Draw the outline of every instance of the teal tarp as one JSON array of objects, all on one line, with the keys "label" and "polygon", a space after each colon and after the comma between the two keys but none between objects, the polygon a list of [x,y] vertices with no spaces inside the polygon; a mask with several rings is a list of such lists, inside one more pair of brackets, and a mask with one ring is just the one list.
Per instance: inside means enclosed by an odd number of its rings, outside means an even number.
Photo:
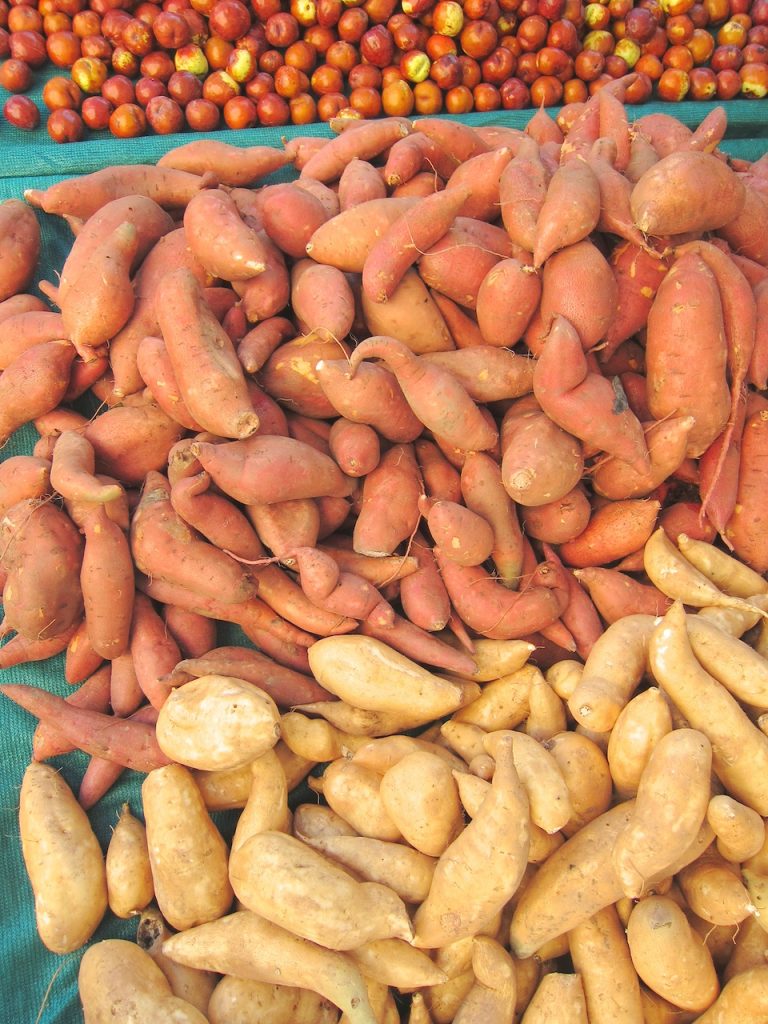
[{"label": "teal tarp", "polygon": [[[50,954],[41,944],[35,930],[31,891],[21,859],[17,818],[19,785],[24,768],[29,761],[34,720],[8,701],[0,697],[0,765],[0,851],[0,974],[3,992],[0,1001],[0,1024],[78,1024],[82,1019],[77,996],[76,980],[81,951],[62,957]],[[44,126],[32,133],[18,132],[4,122],[0,124],[0,200],[22,196],[25,188],[44,188],[63,177],[87,173],[115,163],[154,163],[167,149],[201,136],[190,133],[167,137],[153,136],[124,141],[101,135],[77,144],[58,146],[49,141]],[[730,132],[723,148],[732,155],[754,160],[768,150],[768,106],[757,101],[733,101],[727,105]],[[104,849],[123,801],[129,801],[134,813],[140,813],[139,776],[128,773],[90,815]],[[60,269],[72,237],[61,221],[40,213],[44,244],[39,277],[55,281],[55,269]],[[48,662],[0,672],[3,682],[29,682],[65,696],[69,688],[63,677],[63,657]],[[331,134],[325,124],[216,133],[209,137],[242,145],[265,144],[278,146],[282,136]],[[694,127],[711,108],[711,104],[683,103],[675,105],[654,104],[628,109],[632,118],[654,111],[665,111]],[[523,128],[533,111],[471,114],[459,119],[471,124],[504,124]],[[67,755],[52,762],[76,790],[87,760],[83,755]],[[2,450],[0,459],[31,451],[37,435],[31,427],[23,428]],[[119,922],[109,914],[94,938],[135,937],[135,922]],[[225,835],[231,830],[232,816],[215,816]]]}]

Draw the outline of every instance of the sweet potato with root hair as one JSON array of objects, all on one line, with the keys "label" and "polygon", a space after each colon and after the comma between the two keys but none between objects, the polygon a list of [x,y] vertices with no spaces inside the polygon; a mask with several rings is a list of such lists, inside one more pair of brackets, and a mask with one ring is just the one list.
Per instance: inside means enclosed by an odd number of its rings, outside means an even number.
[{"label": "sweet potato with root hair", "polygon": [[75,356],[75,348],[67,341],[50,341],[33,346],[17,357],[0,375],[0,445],[4,444],[19,427],[56,408],[66,392],[70,378],[71,366]]},{"label": "sweet potato with root hair", "polygon": [[386,185],[379,170],[368,161],[355,158],[347,164],[339,179],[338,188],[338,195],[340,212],[374,199],[386,198],[387,192]]},{"label": "sweet potato with root hair", "polygon": [[223,551],[203,540],[176,514],[171,504],[171,487],[166,478],[155,472],[149,472],[145,481],[140,502],[134,513],[131,524],[131,549],[137,569],[150,576],[183,586],[205,597],[210,597],[228,603],[239,603],[255,595],[258,588],[244,567]]},{"label": "sweet potato with root hair", "polygon": [[160,330],[157,314],[157,293],[163,277],[170,271],[185,268],[191,271],[202,288],[212,280],[192,252],[183,228],[179,228],[163,236],[146,256],[134,279],[135,302],[133,312],[127,323],[110,341],[109,354],[114,380],[114,393],[118,396],[124,396],[140,390],[144,385],[137,366],[137,352],[139,344],[145,336],[158,334]]},{"label": "sweet potato with root hair", "polygon": [[523,397],[513,404],[505,414],[501,424],[501,446],[502,454],[501,469],[503,485],[510,497],[519,504],[530,506],[546,504],[561,498],[575,487],[581,479],[584,468],[584,457],[579,441],[552,421],[541,408],[533,395]]},{"label": "sweet potato with root hair", "polygon": [[184,207],[195,194],[208,184],[204,177],[178,170],[138,164],[108,167],[82,176],[65,179],[42,191],[31,189],[25,190],[24,197],[29,204],[52,214],[76,216],[86,220],[110,201],[129,195],[145,195],[163,207],[170,209]]},{"label": "sweet potato with root hair", "polygon": [[505,587],[480,567],[463,567],[447,558],[440,549],[435,549],[435,555],[453,606],[461,619],[471,630],[493,639],[514,639],[524,637],[551,624],[560,616],[568,600],[566,574],[550,563],[542,563],[530,579],[525,581],[517,593]]},{"label": "sweet potato with root hair", "polygon": [[745,186],[728,164],[712,154],[693,150],[676,150],[663,157],[645,172],[635,184],[630,199],[635,224],[647,235],[677,235],[690,232],[701,233],[721,228],[738,216],[745,203]]},{"label": "sweet potato with root hair", "polygon": [[27,640],[45,640],[62,634],[81,620],[83,606],[79,578],[83,548],[82,539],[69,517],[54,504],[27,499],[7,509],[0,525],[0,540],[2,547],[1,569],[7,574],[3,590],[4,630],[13,629]]},{"label": "sweet potato with root hair", "polygon": [[407,269],[415,263],[423,253],[436,243],[449,229],[460,212],[469,194],[468,188],[452,192],[444,190],[417,201],[417,205],[401,214],[374,244],[366,256],[362,272],[362,284],[364,293],[374,302],[386,302],[392,295]]},{"label": "sweet potato with root hair", "polygon": [[559,166],[548,183],[547,191],[537,219],[533,264],[538,269],[557,250],[585,239],[596,227],[599,219],[601,206],[599,183],[589,164],[583,159],[574,157]]},{"label": "sweet potato with root hair", "polygon": [[[323,330],[296,337],[279,345],[268,359],[258,375],[258,380],[266,393],[292,411],[311,418],[330,419],[336,410],[334,405],[325,392],[322,376],[318,370],[318,366],[339,362],[346,367],[344,360],[349,357],[350,348],[341,337],[333,337]],[[319,268],[340,273],[329,267]]]},{"label": "sweet potato with root hair", "polygon": [[[726,373],[728,355],[721,296],[714,274],[697,252],[688,252],[678,258],[660,285],[648,317],[646,351],[649,409],[656,420],[672,415],[691,415],[696,420],[689,438],[687,454],[696,457],[705,451],[727,424],[731,409],[731,400]],[[689,359],[687,346],[693,331],[697,337],[696,360]]]},{"label": "sweet potato with root hair", "polygon": [[534,393],[545,413],[558,425],[591,446],[596,447],[624,461],[639,474],[646,474],[651,466],[641,424],[629,408],[622,393],[604,377],[590,371],[577,332],[564,317],[556,316],[536,364],[533,376]]},{"label": "sweet potato with root hair", "polygon": [[305,334],[313,334],[319,339],[340,342],[346,338],[353,325],[355,313],[354,295],[345,274],[335,267],[325,266],[305,257],[296,261],[291,270],[291,305],[299,330]]},{"label": "sweet potato with root hair", "polygon": [[353,549],[359,553],[375,556],[391,555],[403,541],[407,541],[416,529],[420,516],[418,502],[422,488],[419,468],[411,445],[394,445],[384,453],[377,466],[364,480],[360,507],[353,531]]},{"label": "sweet potato with root hair", "polygon": [[89,422],[84,431],[85,436],[96,451],[96,470],[114,477],[128,486],[141,484],[148,472],[165,468],[169,451],[182,435],[183,428],[163,412],[155,403],[146,402],[139,404],[128,404],[113,407]]},{"label": "sweet potato with root hair", "polygon": [[306,254],[317,262],[333,266],[346,272],[362,272],[366,257],[375,243],[396,220],[414,207],[419,200],[415,197],[388,197],[381,199],[374,199],[351,208],[329,219],[314,232],[306,247]]},{"label": "sweet potato with root hair", "polygon": [[606,504],[594,511],[586,529],[576,537],[560,546],[559,554],[567,565],[577,568],[606,565],[640,549],[651,534],[655,526],[660,507],[659,501],[647,499],[627,499]]},{"label": "sweet potato with root hair", "polygon": [[573,575],[588,591],[601,616],[609,625],[622,617],[639,614],[655,616],[662,616],[673,602],[653,585],[641,583],[630,576],[617,570],[595,566],[574,570]]},{"label": "sweet potato with root hair", "polygon": [[395,337],[417,353],[449,351],[456,347],[441,312],[417,271],[412,268],[406,272],[395,290],[386,303],[373,302],[363,291],[361,295],[362,312],[368,332],[373,335],[387,335]]},{"label": "sweet potato with root hair", "polygon": [[91,644],[96,653],[109,660],[124,653],[128,649],[134,597],[134,576],[130,545],[124,531],[108,517],[103,505],[98,505],[85,519],[83,528],[85,543],[80,578],[87,630]]},{"label": "sweet potato with root hair", "polygon": [[0,369],[6,369],[16,357],[35,345],[50,341],[67,339],[67,334],[60,314],[47,311],[28,311],[15,314],[0,323]]},{"label": "sweet potato with root hair", "polygon": [[300,586],[308,598],[320,607],[343,616],[362,620],[374,617],[376,624],[385,628],[394,621],[394,612],[376,588],[367,581],[353,573],[341,571],[332,556],[313,547],[296,547],[291,552],[291,557],[298,569]]},{"label": "sweet potato with root hair", "polygon": [[183,269],[166,274],[157,291],[158,323],[186,406],[194,419],[206,429],[223,437],[244,438],[255,432],[259,426],[258,418],[253,410],[243,370],[231,341],[206,304],[199,283],[190,271]]},{"label": "sweet potato with root hair", "polygon": [[525,335],[526,344],[534,355],[540,356],[547,336],[555,319],[560,316],[568,320],[578,333],[583,348],[586,352],[596,346],[605,336],[615,313],[618,298],[616,286],[609,264],[598,248],[587,238],[574,244],[562,248],[547,260],[542,275],[541,301],[538,314],[530,322]]},{"label": "sweet potato with root hair", "polygon": [[407,443],[413,441],[422,433],[423,425],[410,407],[394,374],[380,364],[363,363],[353,372],[348,362],[338,359],[322,359],[314,365],[320,385],[336,413],[354,422],[368,424],[386,439],[395,443]]},{"label": "sweet potato with root hair", "polygon": [[386,185],[394,189],[407,184],[422,173],[431,173],[433,184],[432,191],[438,190],[435,184],[436,176],[447,180],[456,168],[455,162],[446,151],[423,133],[418,132],[407,135],[396,141],[388,151],[382,174]]},{"label": "sweet potato with root hair", "polygon": [[258,180],[287,165],[290,161],[290,156],[286,151],[270,146],[237,146],[215,140],[199,140],[175,147],[160,157],[156,165],[203,176],[207,172],[212,173],[221,185],[240,187],[249,186]]},{"label": "sweet potato with root hair", "polygon": [[220,621],[237,623],[244,633],[261,651],[280,663],[301,672],[308,672],[306,649],[315,639],[313,635],[289,623],[264,602],[257,598],[235,605],[228,605],[218,602],[204,599],[186,589],[140,576],[136,584],[144,594],[163,603],[170,603]]},{"label": "sweet potato with root hair", "polygon": [[482,450],[494,447],[497,439],[496,432],[483,417],[480,410],[454,375],[414,354],[396,339],[384,336],[374,336],[358,344],[350,358],[352,374],[366,357],[380,358],[395,375],[410,406],[420,421],[447,443],[464,450]]},{"label": "sweet potato with root hair", "polygon": [[270,435],[256,435],[246,441],[237,441],[214,445],[206,442],[195,442],[193,449],[202,466],[225,494],[247,505],[323,495],[347,497],[354,490],[354,482],[343,475],[332,459],[307,444],[289,437]]},{"label": "sweet potato with root hair", "polygon": [[0,518],[16,503],[26,499],[38,499],[49,496],[51,492],[50,480],[51,463],[47,460],[30,455],[18,455],[9,457],[0,464]]},{"label": "sweet potato with root hair", "polygon": [[0,202],[0,301],[4,301],[22,292],[30,285],[36,269],[40,253],[40,227],[34,211],[25,203],[18,199],[13,198]]}]

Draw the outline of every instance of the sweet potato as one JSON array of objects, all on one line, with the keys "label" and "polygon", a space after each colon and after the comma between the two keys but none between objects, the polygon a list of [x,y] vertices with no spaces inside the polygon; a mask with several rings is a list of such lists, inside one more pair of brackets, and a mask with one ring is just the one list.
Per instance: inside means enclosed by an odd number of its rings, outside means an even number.
[{"label": "sweet potato", "polygon": [[0,532],[3,553],[0,565],[7,574],[3,592],[4,624],[28,640],[46,640],[60,635],[79,622],[83,607],[79,579],[83,547],[81,538],[68,516],[52,503],[27,499],[11,507],[4,515]]},{"label": "sweet potato", "polygon": [[51,462],[31,455],[17,455],[6,458],[0,465],[0,516],[18,502],[27,499],[37,499],[45,497],[50,494],[50,482]]},{"label": "sweet potato", "polygon": [[414,441],[422,432],[423,426],[406,400],[394,374],[379,364],[362,363],[353,373],[348,363],[339,359],[322,359],[314,366],[320,385],[335,411],[353,422],[369,424],[383,437],[395,443],[406,443]]},{"label": "sweet potato", "polygon": [[[176,762],[194,768],[208,771],[233,769],[249,763],[274,746],[279,736],[279,713],[271,697],[256,685],[236,677],[207,673],[173,690],[160,710],[156,726],[158,745]],[[215,750],[209,749],[205,734],[214,725],[219,737]]]},{"label": "sweet potato", "polygon": [[303,258],[294,263],[291,272],[291,304],[299,329],[305,334],[314,333],[318,338],[341,341],[347,337],[353,325],[355,304],[352,290],[343,272],[334,267],[324,266],[308,258]]},{"label": "sweet potato", "polygon": [[452,192],[445,190],[419,200],[414,207],[404,212],[382,235],[374,244],[366,256],[362,272],[363,290],[373,302],[384,302],[389,299],[408,268],[419,259],[420,254],[424,252],[446,233],[461,210],[470,190],[465,189]]},{"label": "sweet potato", "polygon": [[[322,378],[317,368],[327,362],[336,362],[348,358],[350,350],[343,337],[332,335],[320,323],[320,330],[296,337],[279,345],[267,360],[260,373],[258,379],[267,394],[300,415],[320,419],[330,419],[334,414],[334,406],[322,387]],[[337,322],[331,326],[344,329],[340,317],[349,317],[351,297],[350,293],[343,297],[335,311],[332,302],[330,309]],[[330,271],[334,274],[341,273],[334,268],[315,266],[316,271]],[[311,285],[312,273],[306,283]]]},{"label": "sweet potato", "polygon": [[[637,904],[630,915],[627,930],[627,938],[632,959],[640,977],[652,990],[671,1001],[677,1007],[699,1013],[712,1004],[719,993],[719,984],[710,951],[691,928],[682,909],[669,896],[651,896]],[[675,957],[675,971],[672,975],[667,968],[669,954]]]},{"label": "sweet potato", "polygon": [[17,313],[0,322],[0,369],[6,369],[16,357],[35,345],[55,340],[67,339],[67,335],[60,314],[47,311],[29,311]]},{"label": "sweet potato", "polygon": [[660,506],[658,501],[646,499],[627,499],[606,504],[594,511],[589,523],[581,534],[560,546],[560,555],[566,564],[575,568],[605,565],[618,560],[641,548],[653,531]]},{"label": "sweet potato", "polygon": [[206,429],[223,437],[244,438],[258,430],[259,422],[251,403],[242,368],[232,343],[206,304],[198,282],[190,271],[183,269],[166,274],[157,291],[158,320],[179,387],[189,412]]},{"label": "sweet potato", "polygon": [[494,546],[494,533],[490,523],[480,515],[463,505],[448,501],[424,498],[419,503],[419,507],[425,518],[427,527],[435,544],[440,547],[445,556],[461,565],[469,566],[478,565],[487,560],[490,556]]},{"label": "sweet potato", "polygon": [[630,199],[635,224],[647,235],[675,235],[690,232],[701,233],[719,228],[738,216],[745,202],[745,187],[734,171],[723,161],[708,152],[678,150],[665,156],[645,172],[635,184]]},{"label": "sweet potato", "polygon": [[599,374],[591,373],[576,330],[563,316],[555,316],[534,370],[533,379],[534,393],[545,413],[559,426],[585,442],[621,459],[639,474],[647,474],[650,468],[649,456],[641,424],[611,383]]},{"label": "sweet potato", "polygon": [[416,529],[419,519],[418,499],[421,492],[420,476],[412,445],[395,445],[386,451],[377,465],[364,480],[360,507],[353,531],[353,549],[359,553],[373,556],[392,555],[400,543],[408,539]]},{"label": "sweet potato", "polygon": [[534,396],[521,398],[506,411],[501,424],[501,441],[502,455],[501,468],[503,485],[510,497],[518,503],[527,506],[543,505],[558,500],[571,491],[580,482],[584,468],[584,457],[579,441],[554,423],[544,412]]},{"label": "sweet potato", "polygon": [[25,203],[18,199],[7,199],[0,204],[0,301],[4,301],[24,291],[30,284],[36,269],[40,253],[40,227],[34,211]]},{"label": "sweet potato", "polygon": [[499,215],[500,197],[500,178],[514,154],[510,147],[500,147],[485,153],[479,153],[465,161],[451,174],[446,186],[446,191],[460,189],[466,186],[471,187],[471,194],[464,206],[463,216],[485,221],[495,221]]},{"label": "sweet potato", "polygon": [[533,264],[538,269],[557,250],[585,239],[596,228],[600,215],[601,203],[599,183],[589,164],[583,159],[573,158],[560,165],[551,178],[536,222],[535,245],[533,252]]},{"label": "sweet potato", "polygon": [[377,466],[381,456],[379,436],[368,424],[355,423],[340,416],[332,425],[329,441],[332,456],[346,475],[356,477],[364,477]]},{"label": "sweet potato", "polygon": [[656,616],[663,615],[671,603],[671,599],[665,596],[653,586],[639,582],[632,577],[617,570],[600,567],[586,567],[574,571],[574,575],[587,589],[601,616],[609,625],[625,615],[643,614]]},{"label": "sweet potato", "polygon": [[768,556],[761,527],[763,505],[759,497],[759,482],[762,478],[762,469],[768,431],[768,414],[762,410],[747,417],[741,442],[741,454],[735,508],[725,527],[725,537],[740,559],[757,572],[762,573],[768,566]]},{"label": "sweet potato", "polygon": [[13,432],[24,424],[55,409],[65,394],[69,384],[71,368],[75,355],[75,349],[69,342],[64,340],[44,342],[33,346],[15,358],[3,372],[0,378],[0,445],[5,444]]},{"label": "sweet potato", "polygon": [[621,881],[625,895],[637,899],[644,893],[647,878],[668,869],[691,843],[705,818],[709,801],[712,754],[711,744],[705,735],[693,729],[674,729],[660,740],[654,748],[639,780],[636,803],[631,819],[617,837],[612,856],[614,867]]},{"label": "sweet potato", "polygon": [[32,762],[25,770],[20,793],[19,822],[23,858],[35,897],[38,933],[45,946],[55,953],[64,954],[79,948],[89,939],[99,924],[107,908],[107,890],[104,860],[98,841],[84,812],[79,806],[67,784],[53,767]]},{"label": "sweet potato", "polygon": [[455,376],[431,363],[422,360],[396,339],[384,336],[375,336],[358,344],[349,359],[352,373],[366,357],[381,358],[389,369],[394,373],[412,410],[423,424],[447,442],[463,450],[483,450],[493,447],[496,441],[496,433],[482,416],[478,408]]},{"label": "sweet potato", "polygon": [[107,167],[83,176],[64,179],[43,191],[26,189],[23,196],[29,204],[52,214],[69,215],[86,219],[113,200],[130,195],[143,195],[152,199],[161,206],[168,209],[184,207],[197,192],[208,184],[205,178],[188,172],[144,164]]},{"label": "sweet potato", "polygon": [[351,208],[328,220],[315,231],[306,247],[306,254],[318,262],[336,267],[346,272],[362,272],[366,257],[378,238],[400,217],[415,206],[418,201],[416,197],[374,199]]},{"label": "sweet potato", "polygon": [[247,441],[238,441],[215,445],[204,442],[194,443],[193,448],[203,467],[226,494],[245,504],[255,504],[322,495],[346,496],[352,492],[352,481],[345,477],[331,459],[304,443],[287,437],[257,435]]},{"label": "sweet potato", "polygon": [[124,531],[108,517],[103,506],[98,506],[84,521],[85,544],[80,576],[84,605],[86,625],[91,645],[96,653],[109,660],[124,653],[128,647],[133,608],[134,588],[133,565],[129,543]]},{"label": "sweet potato", "polygon": [[[526,794],[514,765],[512,733],[498,733],[487,738],[487,748],[494,756],[495,768],[490,792],[474,819],[447,848],[438,861],[429,894],[417,911],[414,920],[416,931],[414,942],[417,947],[433,948],[479,932],[483,925],[514,895],[521,881],[530,843]],[[471,901],[465,900],[464,893],[471,890],[475,895]]]},{"label": "sweet potato", "polygon": [[514,158],[503,170],[499,181],[501,215],[503,223],[512,241],[531,253],[534,252],[536,224],[546,193],[548,178],[546,170],[539,156],[538,144],[532,139],[521,140]]},{"label": "sweet potato", "polygon": [[161,156],[157,163],[158,167],[167,167],[197,175],[212,173],[221,185],[248,186],[286,165],[290,160],[290,154],[275,147],[258,145],[242,147],[214,140],[205,139],[177,146]]},{"label": "sweet potato", "polygon": [[228,281],[245,280],[264,271],[266,266],[258,235],[243,221],[235,203],[225,191],[217,189],[208,189],[200,192],[191,199],[184,212],[184,229],[194,254],[211,275]]},{"label": "sweet potato", "polygon": [[363,314],[368,331],[374,335],[387,335],[395,337],[417,353],[448,351],[454,348],[454,343],[440,310],[417,271],[412,268],[406,272],[395,290],[386,303],[373,302],[363,291],[361,298]]},{"label": "sweet potato", "polygon": [[611,458],[600,461],[596,466],[592,476],[593,486],[596,493],[614,500],[642,497],[649,495],[679,468],[686,456],[689,436],[695,422],[692,416],[681,416],[647,424],[643,424],[650,465],[647,473],[639,473],[623,460]]},{"label": "sweet potato", "polygon": [[284,256],[277,246],[271,241],[264,231],[260,230],[254,233],[258,238],[262,249],[265,269],[256,275],[244,280],[236,280],[232,282],[232,287],[239,297],[248,322],[253,323],[279,314],[287,305],[290,293],[290,282]]},{"label": "sweet potato", "polygon": [[418,262],[420,275],[425,283],[433,290],[469,309],[476,309],[482,283],[499,261],[513,257],[523,262],[524,253],[511,244],[505,232],[493,225],[463,217],[457,217],[452,228],[421,254]]},{"label": "sweet potato", "polygon": [[186,407],[164,340],[160,337],[148,335],[140,342],[137,352],[137,368],[153,399],[168,416],[186,429],[201,432],[202,428]]},{"label": "sweet potato", "polygon": [[489,345],[512,348],[523,335],[539,303],[541,296],[541,280],[538,275],[531,274],[519,260],[512,258],[502,260],[494,265],[483,280],[477,295],[477,312],[478,324],[484,340]]},{"label": "sweet potato", "polygon": [[92,446],[83,435],[73,430],[65,430],[57,438],[50,470],[51,484],[64,499],[107,503],[121,497],[122,489],[118,484],[103,484],[95,477],[95,453]]},{"label": "sweet potato", "polygon": [[345,132],[333,138],[313,155],[301,169],[301,176],[314,178],[323,182],[332,182],[339,178],[347,164],[353,159],[371,159],[411,131],[409,125],[401,119],[386,118],[379,121],[357,126],[353,132]]},{"label": "sweet potato", "polygon": [[379,170],[368,161],[355,158],[346,165],[339,179],[338,194],[340,212],[374,199],[386,198],[387,193],[386,185]]},{"label": "sweet potato", "polygon": [[491,557],[500,580],[508,587],[515,590],[519,584],[522,571],[522,535],[515,504],[505,489],[500,466],[489,454],[477,453],[468,453],[461,470],[460,485],[462,498],[467,508],[484,517],[493,529],[493,543]]},{"label": "sweet potato", "polygon": [[146,478],[140,502],[133,516],[131,526],[131,550],[136,567],[147,575],[186,587],[202,596],[237,604],[256,594],[257,587],[245,567],[223,551],[199,538],[175,512],[171,504],[171,486],[160,473],[150,472]]},{"label": "sweet potato", "polygon": [[687,637],[683,606],[677,601],[669,610],[651,638],[649,655],[651,668],[655,678],[692,727],[704,733],[713,745],[713,769],[731,795],[762,814],[767,800],[762,774],[753,767],[768,759],[768,738],[755,727],[733,697],[696,660]]},{"label": "sweet potato", "polygon": [[299,259],[306,256],[306,246],[315,230],[328,219],[328,214],[321,201],[305,189],[292,184],[286,184],[268,189],[261,206],[261,211],[266,233],[282,251],[295,259]]},{"label": "sweet potato", "polygon": [[183,228],[179,228],[163,236],[146,256],[134,279],[135,303],[133,313],[124,327],[110,341],[109,356],[114,379],[114,392],[117,397],[134,393],[144,386],[137,367],[137,350],[142,339],[148,335],[157,335],[160,330],[156,313],[156,297],[161,280],[167,272],[185,267],[190,270],[203,288],[212,282],[209,275],[193,254]]},{"label": "sweet potato", "polygon": [[299,937],[249,911],[239,911],[214,922],[191,929],[170,938],[164,945],[164,952],[177,962],[242,978],[247,978],[300,989],[311,988],[344,1010],[351,1024],[376,1024],[377,1019],[372,1010],[360,971],[346,956]]}]

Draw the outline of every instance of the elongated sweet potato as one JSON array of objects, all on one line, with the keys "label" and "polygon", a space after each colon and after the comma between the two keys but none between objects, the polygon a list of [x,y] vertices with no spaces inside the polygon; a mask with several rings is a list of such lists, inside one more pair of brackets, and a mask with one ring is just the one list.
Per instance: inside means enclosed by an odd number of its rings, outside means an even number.
[{"label": "elongated sweet potato", "polygon": [[233,186],[246,186],[290,163],[290,156],[286,151],[270,146],[250,146],[242,147],[219,141],[206,139],[177,146],[161,156],[157,163],[158,167],[167,167],[197,175],[202,175],[210,171],[221,184]]},{"label": "elongated sweet potato", "polygon": [[32,347],[20,355],[4,370],[0,379],[0,445],[4,444],[15,430],[24,424],[55,409],[64,396],[69,385],[71,366],[75,356],[75,348],[67,341],[50,341]]},{"label": "elongated sweet potato", "polygon": [[316,363],[315,369],[321,388],[336,412],[353,422],[369,424],[383,437],[396,443],[405,443],[413,441],[422,433],[423,426],[407,402],[395,375],[380,364],[363,362],[353,372],[348,362],[340,359],[324,359]]},{"label": "elongated sweet potato", "polygon": [[374,199],[351,208],[329,219],[314,232],[306,247],[306,254],[318,262],[330,265],[347,272],[361,272],[370,249],[396,219],[415,206],[418,201],[417,197],[388,198]]}]

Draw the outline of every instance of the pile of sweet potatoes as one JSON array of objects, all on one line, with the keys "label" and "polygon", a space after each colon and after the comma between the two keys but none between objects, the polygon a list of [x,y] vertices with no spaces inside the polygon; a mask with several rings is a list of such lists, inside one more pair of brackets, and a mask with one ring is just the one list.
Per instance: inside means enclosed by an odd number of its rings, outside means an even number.
[{"label": "pile of sweet potatoes", "polygon": [[[726,113],[717,107],[694,132],[664,113],[628,122],[620,79],[553,119],[540,111],[523,131],[433,119],[339,123],[332,138],[293,138],[281,150],[197,141],[168,152],[156,166],[107,168],[0,206],[0,437],[31,421],[41,437],[33,453],[0,464],[0,572],[3,578],[2,668],[65,653],[67,701],[30,686],[4,690],[41,720],[32,748],[36,762],[77,747],[92,755],[79,795],[85,808],[98,801],[125,767],[152,774],[181,763],[198,771],[248,771],[238,784],[250,788],[252,766],[277,743],[286,777],[299,781],[317,762],[341,760],[339,737],[388,736],[423,728],[480,700],[476,678],[483,643],[523,641],[539,667],[587,663],[614,624],[666,614],[673,600],[697,606],[719,604],[713,591],[672,591],[648,553],[667,541],[715,541],[753,572],[744,599],[759,593],[768,562],[762,476],[768,445],[768,160],[734,161],[720,152]],[[605,739],[638,679],[624,681],[623,697],[554,688],[566,723]],[[39,258],[40,232],[33,208],[67,220],[75,238],[56,281],[39,284],[49,303],[27,293]],[[382,675],[382,657],[407,662],[402,693],[359,698],[368,659]],[[221,647],[218,623],[236,624],[253,646]],[[324,671],[321,652],[346,650],[352,652],[344,671]],[[497,752],[475,739],[479,775],[490,777]],[[264,177],[291,166],[291,182],[262,184]],[[190,679],[230,680],[198,694]],[[206,726],[221,735],[215,758],[205,740]]]}]

